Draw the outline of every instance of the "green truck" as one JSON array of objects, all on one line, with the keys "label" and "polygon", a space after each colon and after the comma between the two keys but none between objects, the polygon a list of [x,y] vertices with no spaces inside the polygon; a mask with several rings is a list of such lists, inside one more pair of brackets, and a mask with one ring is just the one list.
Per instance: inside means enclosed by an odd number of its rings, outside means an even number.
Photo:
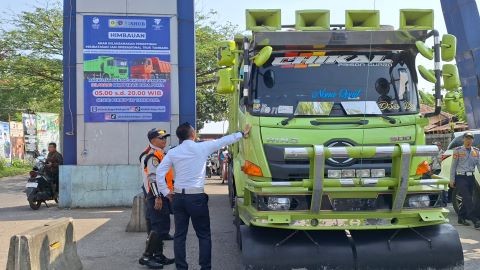
[{"label": "green truck", "polygon": [[128,61],[125,59],[108,56],[99,56],[95,59],[89,60],[84,61],[84,79],[97,78],[103,78],[107,79],[112,78],[126,79],[129,77],[128,68]]},{"label": "green truck", "polygon": [[[218,72],[217,92],[229,96],[229,131],[239,130],[247,123],[253,126],[249,138],[229,148],[232,160],[228,168],[229,200],[233,209],[237,240],[247,269],[287,269],[303,267],[310,269],[454,269],[463,267],[463,253],[458,234],[448,222],[448,213],[442,195],[448,183],[447,179],[437,176],[423,177],[429,170],[428,162],[437,150],[436,146],[425,146],[424,128],[428,123],[428,118],[441,112],[441,89],[455,90],[460,84],[456,65],[445,63],[454,59],[457,39],[451,35],[440,35],[433,27],[433,10],[400,10],[400,29],[380,25],[378,10],[346,10],[344,24],[330,25],[329,10],[296,10],[296,25],[281,25],[280,10],[246,10],[247,29],[253,33],[220,43],[217,62],[221,68]],[[435,85],[435,111],[422,115],[419,110],[419,102],[417,69],[422,77]],[[418,53],[432,62],[433,69],[415,65]],[[427,39],[433,40],[433,46],[424,45]]]}]

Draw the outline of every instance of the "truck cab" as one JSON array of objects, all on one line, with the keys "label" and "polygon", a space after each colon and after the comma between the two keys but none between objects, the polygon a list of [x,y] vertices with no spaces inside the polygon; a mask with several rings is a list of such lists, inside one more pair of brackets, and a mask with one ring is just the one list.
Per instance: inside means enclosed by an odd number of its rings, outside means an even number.
[{"label": "truck cab", "polygon": [[[230,95],[230,131],[240,130],[247,123],[253,126],[249,138],[229,148],[232,158],[229,170],[229,194],[237,228],[237,240],[243,251],[244,259],[253,265],[270,265],[261,258],[273,257],[271,264],[283,262],[282,257],[299,257],[304,265],[297,266],[330,264],[312,251],[306,252],[309,242],[329,249],[335,246],[340,254],[352,248],[351,244],[343,238],[321,243],[329,233],[348,232],[345,236],[356,239],[354,252],[366,252],[361,256],[352,255],[351,261],[340,255],[335,262],[350,270],[361,261],[373,269],[384,269],[385,263],[407,268],[405,258],[421,251],[429,255],[432,251],[410,249],[407,253],[405,248],[417,240],[406,236],[398,241],[406,245],[390,253],[378,255],[383,259],[375,261],[367,256],[361,259],[370,249],[382,250],[389,237],[396,237],[395,231],[423,228],[419,235],[451,241],[451,245],[437,247],[453,253],[457,256],[438,263],[423,258],[411,263],[415,265],[454,264],[463,259],[457,233],[451,230],[442,198],[448,180],[438,176],[422,178],[429,170],[429,158],[439,150],[434,146],[426,146],[424,130],[429,116],[439,113],[441,102],[441,77],[448,89],[458,88],[458,73],[455,66],[447,64],[440,66],[440,43],[438,33],[433,28],[433,15],[425,10],[401,10],[401,26],[399,30],[379,25],[378,11],[346,11],[346,24],[330,26],[328,11],[297,11],[295,26],[281,26],[278,10],[247,10],[247,25],[252,31],[251,37],[239,37],[232,41],[222,43],[219,50],[218,92]],[[420,115],[417,69],[422,77],[435,84],[436,107],[433,113]],[[415,64],[418,53],[435,61],[433,71]],[[443,36],[443,47],[452,49],[451,36]],[[279,246],[293,238],[296,244],[289,248]],[[430,48],[423,42],[434,36],[434,46]],[[453,60],[448,50],[442,54],[444,61]],[[307,243],[300,244],[301,235],[306,234]]]}]

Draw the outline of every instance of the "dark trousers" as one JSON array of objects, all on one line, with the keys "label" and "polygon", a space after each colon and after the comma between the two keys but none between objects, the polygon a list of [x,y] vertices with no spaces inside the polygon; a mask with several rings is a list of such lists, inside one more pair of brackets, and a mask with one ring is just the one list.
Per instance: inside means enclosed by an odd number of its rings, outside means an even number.
[{"label": "dark trousers", "polygon": [[145,209],[145,216],[147,223],[147,234],[150,234],[151,231],[155,231],[159,236],[161,240],[167,239],[169,234],[171,221],[170,220],[170,215],[171,211],[170,204],[169,200],[167,198],[163,198],[163,206],[161,210],[154,209],[155,202],[155,198],[151,192],[146,196]]},{"label": "dark trousers", "polygon": [[204,193],[198,194],[184,194],[176,193],[174,196],[173,207],[175,226],[174,249],[176,269],[180,270],[184,270],[188,269],[188,265],[186,261],[186,239],[190,218],[199,241],[199,264],[202,270],[207,270],[211,269],[211,249],[212,247],[211,240],[210,221],[208,203],[208,195]]},{"label": "dark trousers", "polygon": [[471,221],[476,221],[476,218],[474,214],[475,210],[473,200],[473,190],[475,186],[475,180],[474,176],[469,176],[457,175],[455,178],[455,186],[459,195],[462,197],[462,205],[459,211],[459,218],[468,219],[473,220]]}]

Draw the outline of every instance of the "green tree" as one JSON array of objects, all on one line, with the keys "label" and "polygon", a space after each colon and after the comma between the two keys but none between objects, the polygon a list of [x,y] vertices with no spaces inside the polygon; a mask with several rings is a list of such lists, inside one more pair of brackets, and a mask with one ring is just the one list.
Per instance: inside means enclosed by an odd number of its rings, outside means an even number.
[{"label": "green tree", "polygon": [[230,23],[220,24],[216,20],[218,14],[214,11],[210,11],[206,13],[201,13],[197,12],[195,15],[196,45],[196,76],[197,86],[196,90],[197,116],[197,128],[201,130],[204,122],[226,120],[228,112],[228,97],[223,95],[216,94],[215,87],[215,73],[218,69],[217,64],[216,52],[219,42],[224,40],[233,39],[234,35],[238,33],[237,26]]},{"label": "green tree", "polygon": [[20,113],[26,110],[60,113],[62,104],[62,85],[63,81],[62,70],[62,35],[63,13],[59,3],[55,1],[53,5],[36,8],[32,11],[25,11],[18,14],[4,14],[4,18],[0,21],[2,25],[0,32],[0,101],[0,119],[5,119],[10,115],[18,120]]}]

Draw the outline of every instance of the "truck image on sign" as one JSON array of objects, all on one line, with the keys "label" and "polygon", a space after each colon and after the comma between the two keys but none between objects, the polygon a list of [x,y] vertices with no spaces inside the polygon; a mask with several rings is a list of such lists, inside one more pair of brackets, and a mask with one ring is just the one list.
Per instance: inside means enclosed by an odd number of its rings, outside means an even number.
[{"label": "truck image on sign", "polygon": [[[429,171],[428,160],[439,151],[436,146],[425,145],[424,127],[428,124],[428,118],[441,112],[441,84],[448,90],[460,87],[456,66],[439,62],[454,60],[456,41],[453,35],[440,36],[433,28],[433,10],[400,10],[400,30],[379,24],[379,11],[346,11],[345,25],[329,25],[329,10],[297,10],[295,26],[281,26],[280,10],[246,10],[247,29],[252,30],[252,36],[237,36],[234,41],[221,42],[218,52],[218,75],[217,92],[230,96],[229,111],[230,133],[250,124],[252,128],[249,137],[230,147],[231,162],[228,167],[229,201],[234,211],[237,241],[248,269],[454,269],[463,267],[463,253],[458,233],[447,221],[448,210],[444,206],[442,195],[449,181],[436,175],[423,180],[422,175]],[[418,65],[419,75],[435,85],[436,108],[434,112],[423,115],[419,112],[418,81],[415,60],[418,53],[435,62],[433,71]],[[432,36],[435,46],[427,47],[424,42]]]},{"label": "truck image on sign", "polygon": [[128,79],[128,62],[126,59],[116,58],[109,56],[99,56],[95,59],[89,60],[84,61],[84,79],[95,78],[111,78]]},{"label": "truck image on sign", "polygon": [[162,61],[157,57],[149,57],[151,58],[146,58],[135,60],[130,68],[131,76],[132,78],[141,79],[167,79],[170,77],[171,67],[169,62]]}]

